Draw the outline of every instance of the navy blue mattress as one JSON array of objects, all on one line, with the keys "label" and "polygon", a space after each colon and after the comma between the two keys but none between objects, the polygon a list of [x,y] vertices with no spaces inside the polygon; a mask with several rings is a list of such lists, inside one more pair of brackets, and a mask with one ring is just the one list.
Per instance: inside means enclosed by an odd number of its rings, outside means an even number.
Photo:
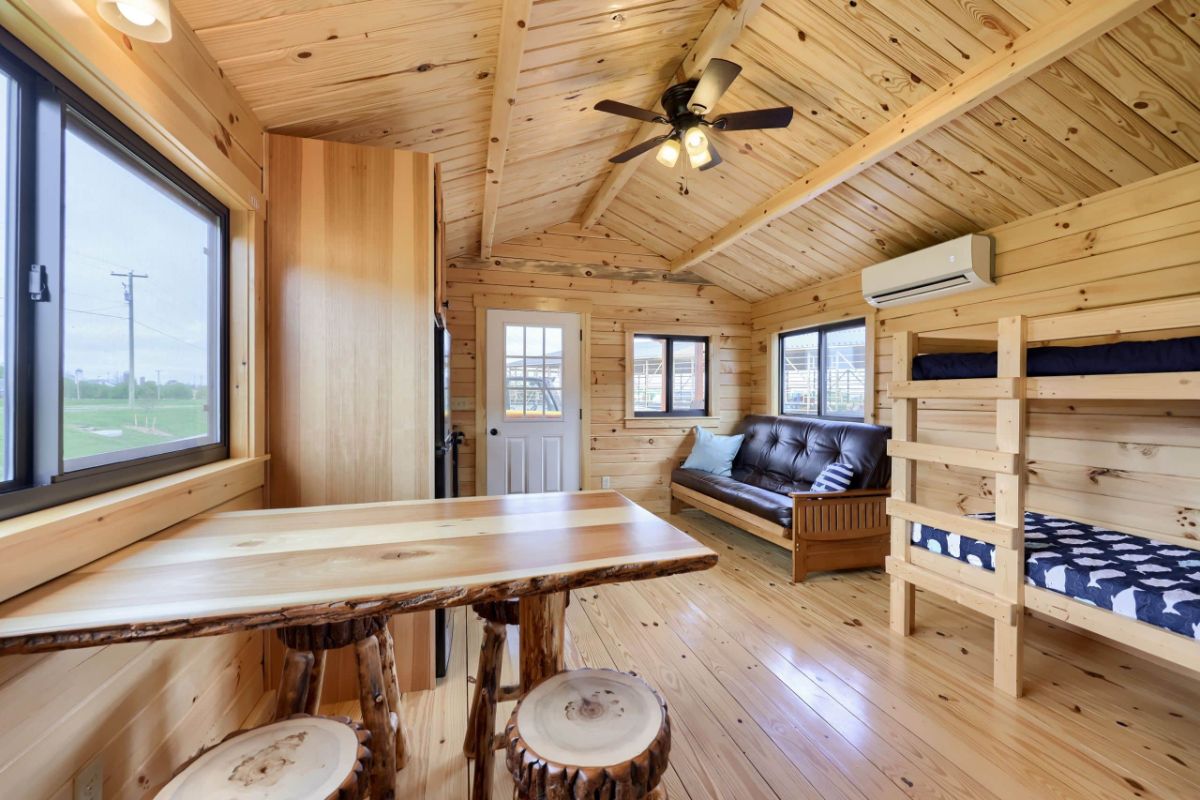
[{"label": "navy blue mattress", "polygon": [[[1149,373],[1181,371],[1200,371],[1200,336],[1149,341],[1138,341],[1078,347],[1056,346],[1029,348],[1027,355],[1027,373],[1031,376]],[[997,358],[995,353],[945,353],[918,355],[913,360],[913,380],[930,380],[997,377]]]},{"label": "navy blue mattress", "polygon": [[[1200,551],[1072,521],[1029,512],[1025,516],[1026,583],[1046,589],[1200,641]],[[994,548],[991,544],[913,523],[912,544],[994,572]],[[994,520],[994,513],[970,515],[976,519]]]}]

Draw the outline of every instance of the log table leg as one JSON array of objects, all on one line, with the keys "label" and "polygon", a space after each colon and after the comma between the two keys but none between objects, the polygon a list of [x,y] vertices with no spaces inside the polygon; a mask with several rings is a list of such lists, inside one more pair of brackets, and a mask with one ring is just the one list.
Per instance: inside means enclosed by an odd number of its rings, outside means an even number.
[{"label": "log table leg", "polygon": [[535,685],[545,678],[563,671],[564,667],[564,639],[566,592],[524,597],[520,598],[519,619],[520,676],[522,692],[527,692]]},{"label": "log table leg", "polygon": [[318,650],[313,653],[314,662],[309,683],[305,709],[305,713],[314,716],[319,715],[319,711],[326,664],[326,650]]},{"label": "log table leg", "polygon": [[285,654],[284,669],[278,691],[275,717],[276,721],[286,719],[292,715],[305,711],[313,669],[314,657],[311,652],[288,649]]},{"label": "log table leg", "polygon": [[384,673],[386,692],[390,709],[396,716],[395,748],[397,769],[405,769],[409,755],[409,736],[402,707],[398,674],[395,657],[395,644],[388,624],[384,624],[378,635],[381,661]]},{"label": "log table leg", "polygon": [[365,727],[371,732],[373,742],[384,743],[373,749],[371,772],[372,800],[391,800],[395,799],[397,771],[395,749],[390,746],[394,741],[393,725],[387,696],[386,679],[382,668],[378,638],[372,635],[355,643],[356,650],[361,708]]}]

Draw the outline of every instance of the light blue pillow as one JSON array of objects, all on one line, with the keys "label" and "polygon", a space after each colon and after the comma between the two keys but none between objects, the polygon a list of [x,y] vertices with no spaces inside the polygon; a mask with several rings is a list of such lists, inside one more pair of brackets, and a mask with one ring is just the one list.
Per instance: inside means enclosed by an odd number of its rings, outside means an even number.
[{"label": "light blue pillow", "polygon": [[852,467],[842,462],[833,462],[824,468],[810,488],[812,492],[842,492],[848,489],[854,477],[854,471]]},{"label": "light blue pillow", "polygon": [[692,450],[682,468],[707,472],[726,477],[731,477],[732,463],[744,439],[743,434],[725,436],[716,435],[698,426],[695,429],[695,442]]}]

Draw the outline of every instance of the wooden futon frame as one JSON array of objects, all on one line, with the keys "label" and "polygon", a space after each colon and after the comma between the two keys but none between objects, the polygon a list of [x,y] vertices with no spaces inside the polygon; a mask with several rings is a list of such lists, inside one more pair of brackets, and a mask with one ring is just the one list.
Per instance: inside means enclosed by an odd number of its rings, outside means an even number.
[{"label": "wooden futon frame", "polygon": [[804,581],[810,571],[817,571],[882,566],[889,550],[889,526],[885,505],[891,489],[855,489],[842,492],[824,493],[809,492],[793,493],[793,521],[790,529],[676,483],[671,483],[671,514],[677,513],[687,506],[694,507],[773,544],[789,549],[792,554],[792,582]]}]

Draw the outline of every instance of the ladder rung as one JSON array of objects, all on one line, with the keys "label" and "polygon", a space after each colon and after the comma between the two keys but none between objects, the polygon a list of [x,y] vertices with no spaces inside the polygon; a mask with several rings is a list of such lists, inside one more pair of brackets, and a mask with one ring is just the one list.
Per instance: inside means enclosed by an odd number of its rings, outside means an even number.
[{"label": "ladder rung", "polygon": [[889,574],[923,589],[933,592],[1009,625],[1015,624],[1018,611],[1016,604],[968,585],[914,565],[889,555],[886,560],[886,569]]},{"label": "ladder rung", "polygon": [[892,457],[944,464],[1005,474],[1016,474],[1017,470],[1018,454],[1012,453],[894,440],[888,443],[888,455]]},{"label": "ladder rung", "polygon": [[1020,397],[1020,380],[1016,378],[979,378],[973,379],[922,380],[918,381],[894,381],[890,387],[890,393],[893,398],[933,399],[1014,399]]},{"label": "ladder rung", "polygon": [[1021,530],[990,521],[966,517],[929,508],[910,502],[893,499],[887,501],[887,512],[890,516],[986,542],[995,546],[1016,549],[1023,534]]}]

